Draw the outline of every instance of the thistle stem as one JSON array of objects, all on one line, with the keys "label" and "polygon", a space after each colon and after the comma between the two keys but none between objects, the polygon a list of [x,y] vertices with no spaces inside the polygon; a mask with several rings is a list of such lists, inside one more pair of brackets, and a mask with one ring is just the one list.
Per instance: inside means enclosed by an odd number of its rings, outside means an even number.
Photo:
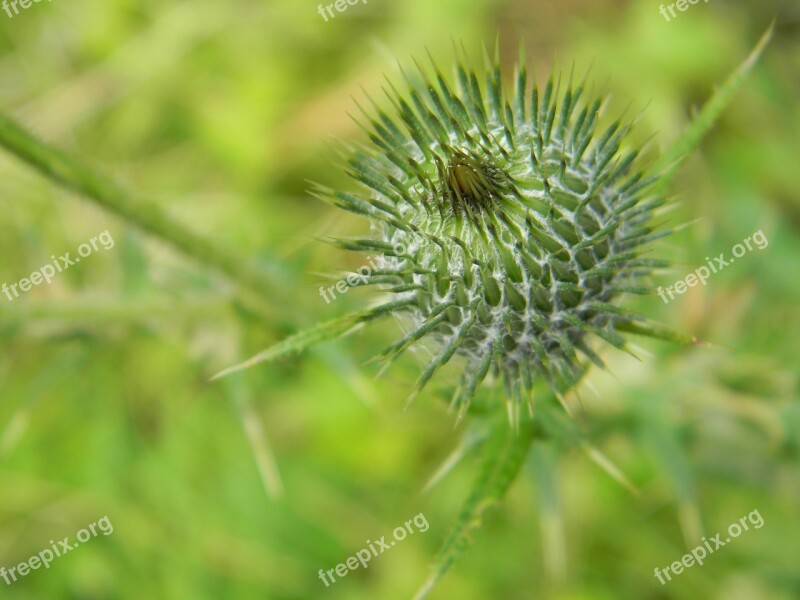
[{"label": "thistle stem", "polygon": [[278,291],[276,285],[256,266],[217,245],[210,240],[195,233],[171,218],[158,206],[140,199],[60,150],[37,139],[4,114],[0,113],[0,145],[46,177],[65,188],[86,198],[142,230],[166,242],[185,255],[194,259],[201,264],[212,267],[232,281],[263,297],[271,297]]}]

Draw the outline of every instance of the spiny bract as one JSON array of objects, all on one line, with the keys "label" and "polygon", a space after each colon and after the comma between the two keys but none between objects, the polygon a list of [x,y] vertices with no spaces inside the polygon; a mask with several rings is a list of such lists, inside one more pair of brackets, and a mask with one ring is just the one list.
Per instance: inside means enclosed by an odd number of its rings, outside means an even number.
[{"label": "spiny bract", "polygon": [[476,73],[457,65],[455,90],[432,61],[432,79],[420,68],[421,80],[406,77],[410,89],[405,96],[392,87],[386,92],[400,120],[391,118],[372,101],[375,115],[363,125],[374,146],[357,149],[347,159],[349,174],[361,184],[355,193],[317,187],[317,194],[338,206],[371,219],[374,238],[337,241],[345,249],[378,254],[380,267],[363,280],[396,296],[380,309],[401,316],[408,332],[381,355],[390,361],[415,343],[433,341],[434,356],[417,382],[417,393],[454,355],[465,358],[465,367],[453,400],[461,417],[490,370],[504,381],[512,419],[518,418],[522,398],[530,402],[532,385],[541,377],[556,391],[575,383],[585,368],[579,354],[603,366],[591,344],[591,334],[618,348],[626,349],[620,330],[646,332],[639,318],[613,304],[621,293],[648,293],[641,281],[660,261],[642,258],[644,245],[667,231],[655,232],[648,224],[653,210],[665,201],[651,190],[656,179],[635,168],[638,151],[623,151],[621,144],[631,126],[617,122],[601,133],[597,130],[601,100],[583,100],[584,86],[572,87],[572,78],[562,96],[552,77],[543,89],[528,89],[524,66],[516,69],[512,94],[504,89],[497,60],[489,62],[483,88]]}]

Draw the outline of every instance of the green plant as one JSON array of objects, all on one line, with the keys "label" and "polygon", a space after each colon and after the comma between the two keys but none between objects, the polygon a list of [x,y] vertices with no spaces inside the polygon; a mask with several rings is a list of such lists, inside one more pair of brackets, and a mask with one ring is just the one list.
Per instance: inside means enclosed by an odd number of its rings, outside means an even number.
[{"label": "green plant", "polygon": [[[362,192],[342,192],[318,186],[318,195],[342,208],[368,217],[375,225],[375,238],[339,241],[344,248],[379,253],[382,267],[365,281],[396,297],[378,306],[326,322],[295,335],[219,376],[294,352],[341,335],[370,320],[392,315],[411,323],[411,330],[381,355],[390,362],[415,343],[428,342],[439,352],[415,386],[417,394],[439,369],[458,354],[463,360],[463,376],[453,398],[460,418],[471,412],[487,425],[480,439],[482,457],[476,484],[440,554],[432,577],[421,592],[423,596],[454,561],[486,508],[501,498],[514,480],[535,437],[585,445],[577,426],[551,407],[551,397],[561,399],[586,371],[586,362],[603,365],[591,336],[625,350],[623,333],[632,332],[679,342],[694,341],[625,310],[618,302],[623,293],[645,293],[646,275],[662,263],[640,256],[644,246],[669,230],[654,231],[649,222],[653,212],[664,202],[663,192],[679,161],[694,148],[738,88],[768,39],[766,35],[745,63],[715,95],[689,129],[648,175],[636,163],[637,151],[622,149],[628,126],[618,122],[602,133],[595,130],[598,101],[582,102],[583,87],[569,84],[563,95],[552,77],[543,90],[528,91],[524,68],[515,72],[515,93],[505,93],[498,62],[489,64],[485,88],[481,88],[476,74],[459,65],[456,72],[459,89],[456,93],[437,69],[431,82],[424,73],[406,97],[396,91],[389,96],[400,118],[399,124],[377,108],[367,132],[378,150],[359,150],[347,161],[349,171],[362,186]],[[32,138],[7,119],[0,120],[0,142],[51,178],[83,194],[259,293],[272,287],[261,276],[153,210],[147,210],[83,167]],[[478,387],[491,371],[504,383],[509,410],[475,401]],[[519,408],[526,404],[536,415],[525,416]],[[403,253],[395,247],[409,237]]]}]

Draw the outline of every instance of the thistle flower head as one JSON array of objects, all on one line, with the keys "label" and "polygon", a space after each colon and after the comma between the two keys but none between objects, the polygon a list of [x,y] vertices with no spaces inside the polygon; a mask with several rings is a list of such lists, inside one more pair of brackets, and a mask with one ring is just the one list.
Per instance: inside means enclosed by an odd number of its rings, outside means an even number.
[{"label": "thistle flower head", "polygon": [[511,92],[505,87],[497,61],[488,65],[483,86],[477,73],[457,65],[455,86],[450,84],[435,65],[415,79],[407,76],[408,92],[400,93],[392,84],[386,94],[395,112],[394,118],[373,103],[362,124],[373,145],[355,150],[347,159],[349,175],[359,183],[354,191],[336,191],[319,186],[317,193],[337,206],[367,217],[373,225],[370,239],[337,240],[343,248],[378,255],[380,267],[364,281],[394,296],[382,309],[401,317],[408,331],[380,356],[390,361],[415,344],[425,343],[434,353],[416,385],[417,392],[454,356],[463,359],[463,372],[453,400],[462,416],[481,383],[490,375],[503,380],[513,419],[539,379],[557,390],[574,384],[583,372],[586,359],[601,366],[596,339],[625,350],[621,331],[635,329],[638,318],[617,306],[621,292],[646,293],[641,282],[659,262],[641,258],[646,244],[665,232],[656,233],[646,224],[663,199],[651,190],[654,180],[636,167],[638,152],[622,148],[631,125],[618,122],[601,131],[598,125],[601,100],[584,98],[584,85],[573,86],[571,78],[564,92],[552,76],[543,89],[528,86],[525,67],[517,67]]}]

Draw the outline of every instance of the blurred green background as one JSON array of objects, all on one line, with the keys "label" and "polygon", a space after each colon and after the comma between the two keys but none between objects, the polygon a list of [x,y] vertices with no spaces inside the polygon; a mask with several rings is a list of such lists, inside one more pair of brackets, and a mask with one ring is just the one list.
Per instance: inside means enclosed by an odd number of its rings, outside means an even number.
[{"label": "blurred green background", "polygon": [[[442,66],[452,63],[454,40],[475,57],[500,34],[502,56],[511,67],[521,41],[541,82],[552,68],[585,72],[613,98],[608,112],[642,111],[637,136],[659,150],[679,135],[693,112],[746,55],[777,15],[776,34],[747,84],[672,186],[679,202],[670,222],[693,224],[660,244],[660,253],[679,263],[658,282],[666,286],[761,228],[770,244],[666,306],[656,295],[628,303],[648,315],[715,343],[713,348],[682,348],[644,340],[642,362],[609,352],[610,374],[593,370],[579,390],[594,442],[640,490],[634,496],[581,453],[537,448],[554,467],[549,473],[525,471],[431,598],[477,599],[787,599],[800,597],[800,406],[798,402],[800,230],[800,6],[793,1],[701,2],[667,23],[657,3],[599,0],[368,0],[325,22],[313,1],[54,0],[33,5],[12,18],[0,11],[0,107],[28,128],[166,209],[177,220],[263,265],[276,284],[261,317],[234,301],[230,283],[81,198],[66,193],[5,152],[0,152],[0,282],[12,283],[107,229],[116,243],[12,302],[0,295],[0,566],[10,567],[106,515],[115,528],[9,586],[0,580],[1,598],[141,598],[397,599],[413,597],[474,480],[474,455],[428,493],[420,490],[462,438],[434,385],[405,413],[402,406],[420,366],[409,356],[379,380],[364,362],[397,335],[388,322],[291,360],[209,384],[208,377],[305,325],[372,302],[358,289],[326,305],[317,292],[327,273],[359,267],[365,259],[327,246],[319,238],[367,231],[366,223],[337,212],[307,194],[308,180],[347,184],[332,162],[331,139],[364,140],[351,118],[364,91],[380,99],[384,73],[397,81],[397,61],[407,66],[427,48]],[[765,522],[662,587],[652,572],[679,559],[702,533],[712,535],[756,509]],[[431,525],[326,589],[317,576],[420,512]]]}]

